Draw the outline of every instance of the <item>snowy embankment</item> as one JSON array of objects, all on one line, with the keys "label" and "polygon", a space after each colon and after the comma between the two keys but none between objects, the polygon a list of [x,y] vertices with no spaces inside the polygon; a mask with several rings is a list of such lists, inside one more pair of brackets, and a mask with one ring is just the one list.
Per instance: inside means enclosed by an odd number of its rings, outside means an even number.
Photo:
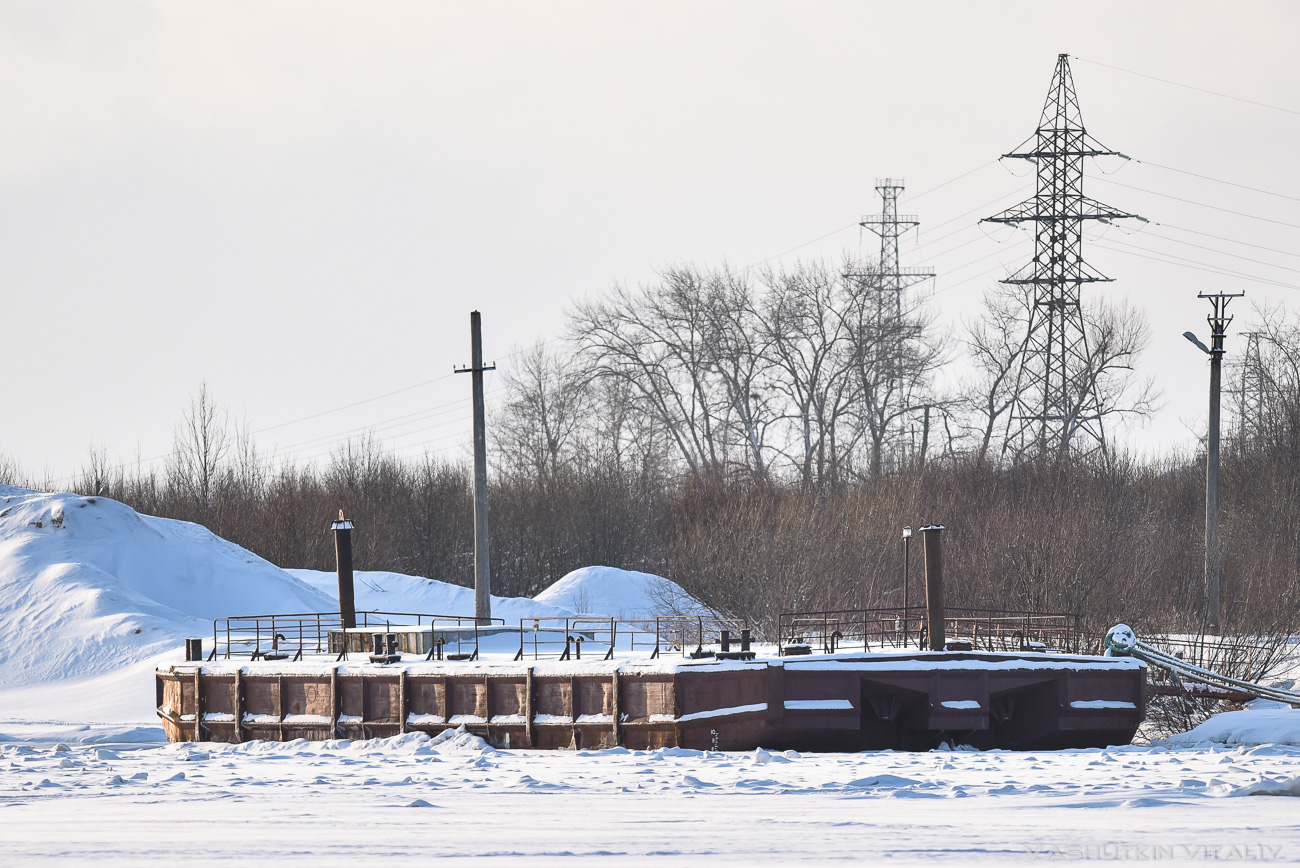
[{"label": "snowy embankment", "polygon": [[1216,746],[1249,746],[1265,744],[1280,744],[1300,747],[1300,710],[1266,700],[1257,700],[1244,710],[1221,713],[1210,718],[1189,732],[1172,736],[1164,743],[1177,747]]},{"label": "snowy embankment", "polygon": [[[335,573],[282,569],[193,523],[145,516],[112,499],[36,492],[0,485],[0,715],[0,740],[24,738],[82,741],[161,740],[163,730],[157,725],[152,670],[161,662],[177,662],[186,637],[202,637],[210,651],[213,619],[232,615],[337,611],[337,585]],[[702,611],[677,585],[655,576],[595,566],[568,575],[540,597],[572,596],[616,614],[654,615],[659,600],[670,599]],[[474,614],[474,590],[429,579],[384,572],[358,572],[355,580],[358,609],[468,616]],[[563,617],[574,613],[559,601],[493,597],[493,614],[511,624],[521,618]]]}]

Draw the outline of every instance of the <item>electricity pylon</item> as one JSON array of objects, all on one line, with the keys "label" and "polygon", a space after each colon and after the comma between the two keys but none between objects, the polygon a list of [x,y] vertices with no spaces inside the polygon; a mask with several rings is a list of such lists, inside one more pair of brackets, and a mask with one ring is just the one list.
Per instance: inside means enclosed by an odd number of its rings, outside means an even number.
[{"label": "electricity pylon", "polygon": [[898,215],[898,199],[905,186],[902,179],[877,179],[875,188],[883,200],[880,215],[865,215],[859,225],[876,233],[880,239],[879,268],[871,275],[851,275],[870,278],[880,295],[875,309],[876,349],[883,395],[877,399],[877,423],[885,426],[888,432],[882,441],[900,444],[905,443],[906,419],[911,399],[909,378],[905,374],[906,343],[910,335],[904,321],[902,295],[907,288],[935,276],[931,269],[922,267],[900,267],[897,241],[906,230],[919,225],[916,215]]},{"label": "electricity pylon", "polygon": [[1244,332],[1247,343],[1239,369],[1238,387],[1235,391],[1239,445],[1244,448],[1257,443],[1263,430],[1266,407],[1272,387],[1272,380],[1262,361],[1260,345],[1261,332],[1256,331]]},{"label": "electricity pylon", "polygon": [[[1001,282],[1032,287],[1032,302],[1004,447],[1047,457],[1106,450],[1103,409],[1096,393],[1095,373],[1080,305],[1081,285],[1111,280],[1083,261],[1082,230],[1085,221],[1138,218],[1086,197],[1083,193],[1083,161],[1085,157],[1125,156],[1102,146],[1085,131],[1066,53],[1060,53],[1037,131],[1007,158],[1030,160],[1036,165],[1036,191],[1033,197],[983,221],[1009,224],[1032,223],[1035,228],[1035,249],[1032,261]],[[1080,434],[1087,441],[1081,446],[1074,441]]]}]

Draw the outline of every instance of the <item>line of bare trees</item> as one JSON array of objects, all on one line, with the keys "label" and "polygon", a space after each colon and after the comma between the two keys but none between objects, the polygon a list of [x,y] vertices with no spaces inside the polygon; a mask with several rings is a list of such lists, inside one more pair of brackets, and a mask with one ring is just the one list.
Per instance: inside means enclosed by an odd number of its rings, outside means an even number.
[{"label": "line of bare trees", "polygon": [[[964,457],[1018,461],[1030,456],[1007,435],[1020,383],[1018,377],[1032,301],[1024,287],[1000,287],[987,293],[983,315],[954,333],[940,329],[924,294],[881,290],[871,264],[847,260],[835,266],[814,262],[749,274],[724,268],[675,267],[665,271],[658,282],[635,290],[619,288],[572,310],[566,340],[525,350],[518,368],[506,376],[510,394],[498,432],[499,453],[512,470],[544,474],[564,460],[594,453],[694,477],[794,484],[802,491],[826,492],[902,469]],[[1155,399],[1149,382],[1136,377],[1135,362],[1147,340],[1146,324],[1132,308],[1101,303],[1085,309],[1091,359],[1086,385],[1097,395],[1096,414],[1111,421],[1148,415]],[[1066,444],[1086,424],[1100,424],[1101,418],[1080,418],[1066,429]]]},{"label": "line of bare trees", "polygon": [[[1094,631],[1120,620],[1153,630],[1196,630],[1202,608],[1203,473],[1191,459],[1134,463],[1115,453],[1091,460],[1049,460],[1002,449],[1028,300],[1008,290],[989,294],[986,316],[951,335],[938,330],[921,297],[893,298],[874,288],[868,266],[849,262],[767,270],[751,276],[725,269],[672,268],[655,284],[577,304],[565,340],[534,346],[501,371],[508,393],[492,417],[491,519],[494,591],[532,596],[573,568],[599,563],[660,573],[718,609],[767,627],[781,611],[901,604],[902,524],[943,523],[953,605],[1077,612]],[[93,455],[79,490],[103,490],[145,512],[195,521],[283,566],[332,568],[328,522],[341,507],[358,523],[356,564],[467,584],[472,581],[471,494],[466,465],[438,459],[399,461],[368,436],[342,444],[323,464],[288,465],[266,458],[202,388],[178,428],[174,459],[159,470],[112,468],[104,454]],[[1261,348],[1272,377],[1256,423],[1233,436],[1224,463],[1225,613],[1232,630],[1300,629],[1300,321],[1275,312]],[[1144,413],[1151,394],[1133,370],[1145,334],[1132,312],[1101,307],[1087,313],[1104,413]],[[14,467],[0,465],[6,481],[25,483]],[[959,357],[964,376],[940,376]]]}]

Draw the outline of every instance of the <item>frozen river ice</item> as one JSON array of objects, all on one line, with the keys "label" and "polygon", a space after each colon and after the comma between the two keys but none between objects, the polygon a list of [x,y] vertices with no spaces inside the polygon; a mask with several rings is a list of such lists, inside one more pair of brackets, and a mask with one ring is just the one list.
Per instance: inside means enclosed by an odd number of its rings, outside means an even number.
[{"label": "frozen river ice", "polygon": [[696,752],[687,750],[572,752],[499,751],[464,733],[438,741],[418,734],[376,741],[123,746],[11,744],[0,747],[0,858],[2,865],[53,864],[139,865],[156,860],[191,865],[379,864],[448,858],[535,865],[616,864],[652,859],[670,865],[886,861],[972,863],[1104,860],[1170,862],[1300,860],[1300,799],[1300,753],[1300,746],[1139,748],[1033,753],[952,751],[830,754]]}]

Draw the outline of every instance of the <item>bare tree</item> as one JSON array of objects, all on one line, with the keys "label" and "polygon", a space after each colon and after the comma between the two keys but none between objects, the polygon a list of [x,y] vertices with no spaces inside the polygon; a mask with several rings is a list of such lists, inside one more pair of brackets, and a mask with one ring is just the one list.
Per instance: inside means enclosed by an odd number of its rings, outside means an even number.
[{"label": "bare tree", "polygon": [[766,270],[760,278],[765,288],[759,319],[766,334],[765,351],[774,371],[771,388],[785,398],[782,417],[792,428],[782,451],[797,471],[802,490],[827,490],[840,481],[843,464],[838,429],[851,409],[853,393],[853,338],[847,319],[840,314],[844,299],[843,275],[822,263],[799,264],[788,270]]},{"label": "bare tree", "polygon": [[168,477],[171,482],[192,498],[202,512],[212,509],[219,475],[231,449],[230,423],[228,413],[217,406],[205,382],[201,382],[197,395],[190,400],[182,422],[175,430],[173,451],[169,460]]},{"label": "bare tree", "polygon": [[553,477],[563,461],[571,458],[577,446],[582,427],[590,415],[592,402],[588,379],[572,360],[546,348],[545,343],[539,342],[532,347],[515,354],[516,363],[503,371],[506,396],[500,416],[493,430],[502,461],[509,467],[545,478]]},{"label": "bare tree", "polygon": [[887,456],[897,465],[902,463],[911,447],[904,422],[919,409],[938,402],[931,392],[933,374],[943,361],[940,341],[934,331],[934,319],[922,296],[880,290],[873,269],[849,263],[845,267],[850,295],[844,313],[855,341],[856,411],[860,439],[867,450],[867,464],[870,477],[881,475]]},{"label": "bare tree", "polygon": [[[1083,306],[1083,316],[1087,361],[1075,373],[1066,393],[1071,401],[1065,408],[1059,443],[1049,444],[1058,458],[1069,457],[1077,435],[1085,430],[1102,431],[1108,423],[1150,416],[1159,397],[1151,379],[1138,378],[1135,364],[1149,339],[1149,329],[1141,313],[1129,305],[1100,301]],[[999,431],[1003,432],[1001,452],[1016,458],[1029,457],[1033,447],[1013,443],[1008,435],[1016,420],[1015,407],[1026,384],[1022,372],[1026,363],[1027,331],[1033,305],[1032,288],[1002,284],[985,292],[983,316],[964,325],[964,344],[975,369],[975,376],[965,384],[966,402],[977,441],[976,456],[985,461]]]},{"label": "bare tree", "polygon": [[984,293],[984,311],[980,318],[964,324],[964,344],[974,368],[974,376],[964,381],[962,390],[967,396],[966,405],[974,420],[973,427],[977,439],[976,456],[979,461],[985,461],[998,429],[1006,427],[1006,415],[1015,404],[1016,377],[1020,364],[1032,299],[1030,292],[1024,285],[999,284]]},{"label": "bare tree", "polygon": [[[1101,300],[1084,306],[1083,317],[1089,352],[1089,366],[1078,374],[1082,381],[1069,393],[1079,398],[1070,409],[1060,449],[1062,457],[1069,452],[1073,436],[1094,420],[1099,428],[1106,422],[1146,419],[1155,410],[1160,395],[1151,378],[1138,378],[1136,371],[1137,359],[1149,341],[1150,331],[1145,318],[1137,309],[1126,303]],[[1083,398],[1090,392],[1096,396],[1095,407],[1085,412]]]},{"label": "bare tree", "polygon": [[706,335],[708,362],[725,408],[722,418],[732,431],[727,443],[742,443],[743,463],[755,479],[766,480],[768,473],[767,431],[773,419],[767,394],[770,363],[767,351],[770,338],[761,325],[751,288],[747,282],[725,268],[709,276],[707,297],[709,330]]},{"label": "bare tree", "polygon": [[729,417],[735,416],[735,403],[715,384],[718,320],[715,285],[707,275],[689,266],[666,270],[659,284],[633,292],[619,287],[605,300],[581,302],[572,314],[571,332],[586,360],[593,377],[625,382],[640,411],[653,417],[664,428],[678,458],[692,475],[701,476],[723,471],[728,457]]}]

